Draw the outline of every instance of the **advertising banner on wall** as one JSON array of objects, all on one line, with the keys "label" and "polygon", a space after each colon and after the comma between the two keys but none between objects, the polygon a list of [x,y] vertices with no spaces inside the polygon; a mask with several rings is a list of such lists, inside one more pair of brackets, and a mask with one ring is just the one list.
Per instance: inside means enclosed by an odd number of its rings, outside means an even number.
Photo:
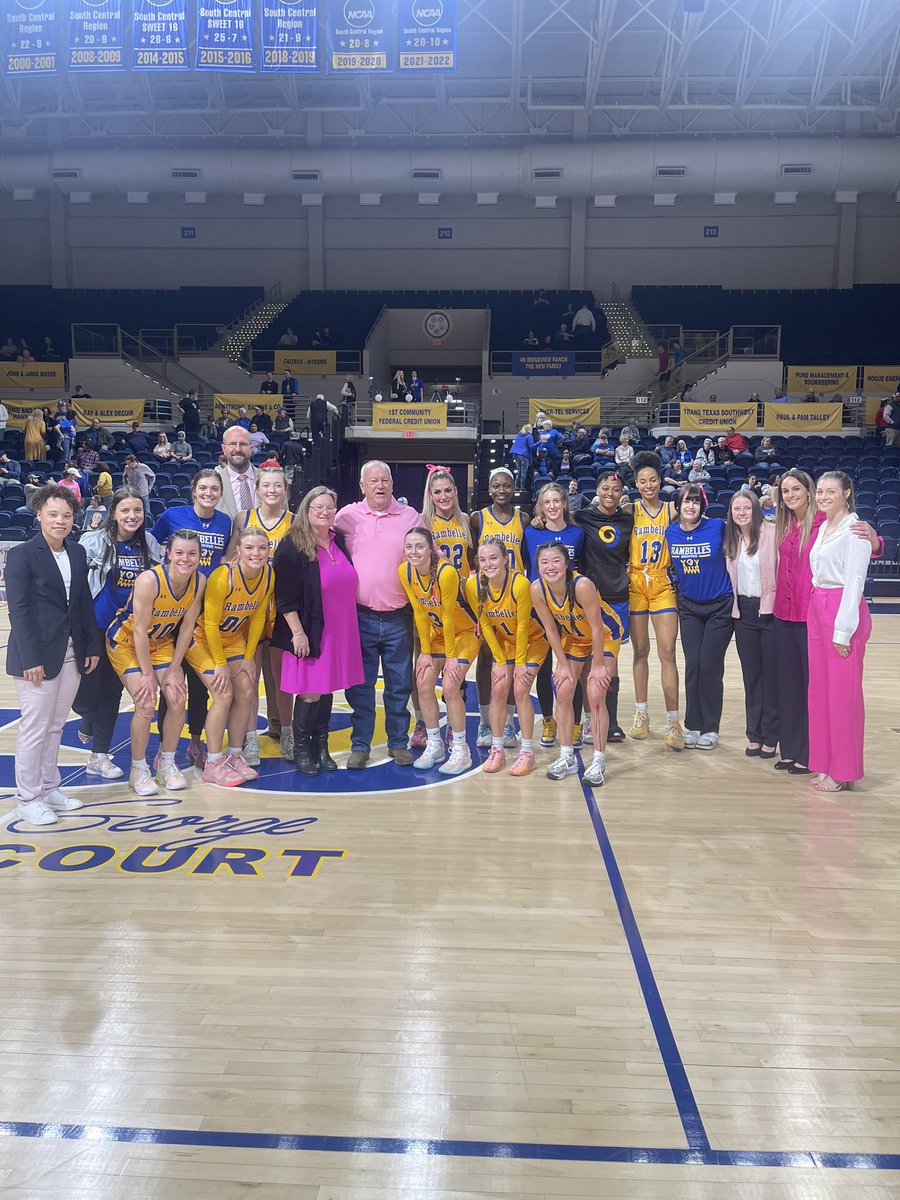
[{"label": "advertising banner on wall", "polygon": [[275,370],[278,374],[290,369],[293,374],[314,374],[321,375],[334,374],[336,370],[336,352],[319,350],[275,350]]},{"label": "advertising banner on wall", "polygon": [[876,393],[882,396],[892,394],[900,388],[900,366],[894,365],[890,366],[863,366],[863,393]]},{"label": "advertising banner on wall", "polygon": [[63,363],[16,362],[0,363],[0,388],[56,389],[62,392],[65,388],[65,368]]},{"label": "advertising banner on wall", "polygon": [[383,402],[373,404],[373,413],[372,426],[373,430],[392,431],[403,434],[410,432],[432,432],[445,431],[447,427],[447,409],[445,404],[410,404],[402,402],[394,403]]},{"label": "advertising banner on wall", "polygon": [[259,405],[265,413],[274,419],[283,404],[280,396],[259,395],[255,393],[247,394],[237,394],[215,393],[214,398],[214,413],[217,419],[222,416],[229,422],[237,419],[241,408],[246,409],[247,414],[252,415],[255,406]]},{"label": "advertising banner on wall", "polygon": [[722,433],[728,426],[733,425],[740,431],[755,431],[757,424],[757,406],[755,402],[730,403],[690,403],[682,402],[680,406],[680,428],[685,432]]},{"label": "advertising banner on wall", "polygon": [[850,393],[856,390],[857,366],[788,366],[787,371],[787,389],[788,394],[813,392],[820,393]]},{"label": "advertising banner on wall", "polygon": [[71,400],[69,407],[74,414],[80,430],[95,418],[100,420],[101,424],[117,424],[130,425],[133,421],[143,422],[145,402],[141,399],[92,399]]},{"label": "advertising banner on wall", "polygon": [[841,403],[787,403],[767,402],[765,406],[764,427],[767,431],[778,432],[805,433],[840,432],[842,428],[842,411],[843,407]]},{"label": "advertising banner on wall", "polygon": [[575,352],[548,353],[544,352],[515,352],[512,356],[512,374],[517,376],[538,375],[569,376],[575,373]]},{"label": "advertising banner on wall", "polygon": [[577,399],[529,398],[529,422],[534,422],[538,413],[541,412],[556,425],[570,425],[575,422],[587,425],[599,424],[600,418],[601,399],[597,396]]}]

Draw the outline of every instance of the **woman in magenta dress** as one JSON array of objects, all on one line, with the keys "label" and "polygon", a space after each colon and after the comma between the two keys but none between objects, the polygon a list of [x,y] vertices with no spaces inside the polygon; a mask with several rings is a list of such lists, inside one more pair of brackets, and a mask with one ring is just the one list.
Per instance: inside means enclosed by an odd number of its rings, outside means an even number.
[{"label": "woman in magenta dress", "polygon": [[309,777],[338,767],[328,753],[328,731],[334,693],[364,681],[356,605],[357,574],[347,554],[342,535],[332,529],[336,508],[336,493],[322,486],[311,489],[300,503],[295,522],[274,555],[276,623],[270,644],[283,650],[281,690],[295,696],[293,719],[295,769]]}]

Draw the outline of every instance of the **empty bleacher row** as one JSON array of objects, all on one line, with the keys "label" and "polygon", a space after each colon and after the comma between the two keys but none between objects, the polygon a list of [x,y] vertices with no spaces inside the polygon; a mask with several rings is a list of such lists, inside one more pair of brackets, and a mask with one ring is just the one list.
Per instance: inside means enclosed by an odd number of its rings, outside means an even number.
[{"label": "empty bleacher row", "polygon": [[717,330],[721,333],[740,326],[781,325],[781,358],[787,362],[815,365],[864,363],[877,365],[896,361],[896,314],[900,309],[900,285],[860,285],[851,289],[785,290],[731,290],[716,286],[634,285],[631,300],[645,322],[651,325],[679,324],[686,329]]}]

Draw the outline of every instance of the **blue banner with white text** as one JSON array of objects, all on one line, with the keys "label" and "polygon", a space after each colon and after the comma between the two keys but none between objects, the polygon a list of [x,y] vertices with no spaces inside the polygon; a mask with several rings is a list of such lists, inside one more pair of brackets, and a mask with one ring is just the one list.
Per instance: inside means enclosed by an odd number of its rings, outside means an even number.
[{"label": "blue banner with white text", "polygon": [[196,69],[201,70],[230,71],[252,71],[256,68],[253,44],[253,5],[247,0],[222,0],[218,3],[200,3],[198,11]]},{"label": "blue banner with white text", "polygon": [[365,72],[370,73],[387,72],[392,66],[395,23],[392,12],[392,0],[346,0],[342,5],[339,0],[328,15],[327,30],[327,67],[330,72],[339,73]]},{"label": "blue banner with white text", "polygon": [[266,72],[312,72],[317,70],[317,5],[315,0],[284,0],[280,4],[263,0],[261,19],[261,71]]},{"label": "blue banner with white text", "polygon": [[186,0],[134,0],[132,66],[139,70],[189,70]]},{"label": "blue banner with white text", "polygon": [[398,68],[401,72],[414,71],[455,71],[457,66],[457,0],[398,0]]},{"label": "blue banner with white text", "polygon": [[69,4],[66,50],[66,66],[72,70],[116,70],[124,68],[124,25],[121,0],[84,0]]},{"label": "blue banner with white text", "polygon": [[566,376],[574,374],[575,368],[575,352],[514,352],[512,356],[512,374],[521,376],[530,375],[543,375]]},{"label": "blue banner with white text", "polygon": [[59,32],[55,0],[5,0],[1,7],[3,22],[3,56],[5,71],[10,77],[23,77],[52,74],[58,70]]}]

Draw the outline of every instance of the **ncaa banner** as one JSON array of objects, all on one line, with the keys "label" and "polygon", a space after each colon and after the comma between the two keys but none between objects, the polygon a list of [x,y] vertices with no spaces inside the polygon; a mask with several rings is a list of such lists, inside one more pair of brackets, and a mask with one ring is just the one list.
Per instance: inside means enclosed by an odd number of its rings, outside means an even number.
[{"label": "ncaa banner", "polygon": [[384,72],[389,70],[393,56],[392,17],[392,0],[334,0],[327,17],[327,69],[333,73],[356,72]]},{"label": "ncaa banner", "polygon": [[71,400],[68,407],[75,415],[79,428],[89,424],[94,419],[100,420],[101,424],[117,424],[130,425],[133,421],[143,422],[145,401],[141,399],[92,399]]},{"label": "ncaa banner", "polygon": [[514,352],[512,356],[512,374],[517,376],[538,375],[571,376],[575,370],[575,352],[548,353],[544,352],[533,353],[527,352]]},{"label": "ncaa banner", "polygon": [[398,30],[399,44],[398,67],[400,71],[455,71],[457,67],[457,0],[398,0]]},{"label": "ncaa banner", "polygon": [[261,14],[261,45],[262,49],[261,72],[308,72],[317,70],[317,0],[285,0],[281,3],[271,3],[267,0],[263,0]]},{"label": "ncaa banner", "polygon": [[196,70],[249,71],[255,70],[253,43],[253,9],[249,0],[222,0],[218,3],[205,3],[201,0],[198,9]]},{"label": "ncaa banner", "polygon": [[65,390],[65,366],[61,363],[33,363],[0,363],[0,388],[16,388]]},{"label": "ncaa banner", "polygon": [[529,422],[533,423],[540,411],[555,424],[563,425],[575,423],[588,425],[600,423],[600,397],[589,397],[580,399],[563,399],[529,398]]},{"label": "ncaa banner", "polygon": [[122,69],[124,65],[124,25],[121,0],[81,0],[81,3],[70,3],[68,9],[68,29],[66,49],[66,66],[72,70],[97,70]]},{"label": "ncaa banner", "polygon": [[765,406],[764,427],[767,431],[802,433],[840,432],[842,428],[842,403],[834,403],[812,404],[767,402]]},{"label": "ncaa banner", "polygon": [[687,403],[682,401],[680,405],[680,415],[679,424],[682,431],[708,433],[714,431],[723,432],[728,426],[733,425],[740,431],[748,430],[755,431],[757,424],[757,402],[735,403]]},{"label": "ncaa banner", "polygon": [[787,368],[787,392],[792,393],[813,391],[819,393],[832,393],[836,392],[847,393],[856,391],[857,366],[796,366]]},{"label": "ncaa banner", "polygon": [[134,69],[161,70],[189,70],[186,0],[134,0],[132,65]]},{"label": "ncaa banner", "polygon": [[406,433],[410,431],[429,432],[445,431],[447,427],[447,412],[446,405],[442,403],[411,404],[403,402],[381,402],[373,404],[372,429],[376,430]]},{"label": "ncaa banner", "polygon": [[31,76],[53,74],[58,70],[59,29],[56,0],[6,0],[2,7],[3,17],[3,49],[5,72],[11,76]]},{"label": "ncaa banner", "polygon": [[892,394],[900,388],[900,366],[863,366],[863,392],[875,392],[883,395]]},{"label": "ncaa banner", "polygon": [[324,375],[336,373],[336,352],[315,350],[304,351],[284,350],[275,350],[275,370],[278,374],[288,370],[295,374],[311,374]]}]

